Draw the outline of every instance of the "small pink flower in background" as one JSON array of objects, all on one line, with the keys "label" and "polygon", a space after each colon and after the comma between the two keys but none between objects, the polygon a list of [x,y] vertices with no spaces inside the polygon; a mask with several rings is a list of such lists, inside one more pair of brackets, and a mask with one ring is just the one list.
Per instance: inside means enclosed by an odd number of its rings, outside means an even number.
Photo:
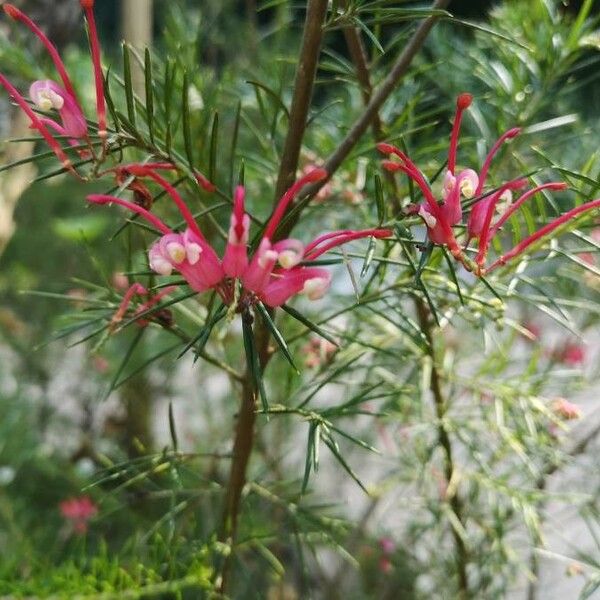
[{"label": "small pink flower in background", "polygon": [[61,502],[59,505],[60,512],[64,519],[72,525],[74,532],[80,535],[85,534],[88,529],[88,523],[98,512],[98,507],[87,495],[74,498],[70,498]]},{"label": "small pink flower in background", "polygon": [[395,544],[393,540],[389,537],[383,537],[379,539],[379,544],[382,554],[379,559],[378,564],[379,571],[385,574],[389,574],[393,569],[393,564],[390,557],[394,554],[395,548]]},{"label": "small pink flower in background", "polygon": [[128,277],[123,273],[119,272],[115,272],[112,276],[112,284],[116,291],[126,291],[130,285]]},{"label": "small pink flower in background", "polygon": [[552,409],[555,414],[561,418],[567,420],[573,420],[581,418],[581,409],[576,405],[563,398],[558,398],[553,401],[552,405]]},{"label": "small pink flower in background", "polygon": [[561,347],[555,348],[551,353],[551,359],[569,366],[576,366],[581,365],[585,362],[586,354],[585,346],[579,343],[573,342],[567,342]]},{"label": "small pink flower in background", "polygon": [[92,364],[95,371],[101,374],[104,374],[108,372],[110,368],[110,364],[106,358],[102,356],[98,355],[94,355],[92,358]]},{"label": "small pink flower in background", "polygon": [[578,256],[582,261],[589,265],[594,266],[596,263],[596,259],[594,254],[590,252],[582,252],[584,253],[579,253]]},{"label": "small pink flower in background", "polygon": [[527,330],[535,340],[528,336],[523,335],[524,339],[530,342],[538,341],[540,339],[542,332],[542,328],[536,323],[532,321],[527,321],[523,323],[523,328]]},{"label": "small pink flower in background", "polygon": [[318,338],[314,337],[303,346],[302,351],[305,357],[305,366],[309,368],[315,368],[329,361],[338,349],[334,344],[323,338]]},{"label": "small pink flower in background", "polygon": [[383,537],[379,539],[379,544],[381,549],[384,554],[389,555],[394,553],[395,549],[395,542],[389,537]]}]

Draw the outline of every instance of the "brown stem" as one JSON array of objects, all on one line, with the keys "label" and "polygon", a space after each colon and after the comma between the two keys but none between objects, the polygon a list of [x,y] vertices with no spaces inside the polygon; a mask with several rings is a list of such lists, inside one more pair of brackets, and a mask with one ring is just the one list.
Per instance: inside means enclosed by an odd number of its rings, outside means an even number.
[{"label": "brown stem", "polygon": [[[348,50],[356,71],[356,76],[362,93],[364,104],[368,105],[371,99],[373,93],[366,51],[363,44],[359,29],[355,26],[349,25],[343,31]],[[380,117],[378,111],[374,116],[371,124],[374,136],[378,140],[383,139],[383,130]]]},{"label": "brown stem", "polygon": [[[407,72],[415,56],[422,46],[427,36],[439,17],[431,16],[424,20],[415,32],[393,66],[389,74],[373,94],[363,113],[351,128],[344,139],[333,153],[327,160],[324,167],[330,174],[337,170],[343,161],[349,154],[376,117],[380,109]],[[450,0],[436,0],[431,9],[443,9],[449,4]]]},{"label": "brown stem", "polygon": [[[444,419],[447,408],[447,403],[443,393],[440,375],[436,365],[431,323],[427,307],[421,299],[417,297],[415,304],[420,327],[427,340],[428,353],[431,359],[431,365],[432,369],[430,387],[434,400],[437,420],[438,420],[438,441],[443,450],[445,457],[445,463],[444,472],[447,486],[452,482],[455,469],[451,440],[444,425]],[[469,592],[467,572],[468,553],[463,539],[455,527],[451,527],[456,553],[456,565],[458,577],[459,597],[463,600],[469,599]],[[449,500],[450,507],[460,525],[464,529],[464,520],[462,503],[457,491],[453,491]]]},{"label": "brown stem", "polygon": [[[330,177],[340,166],[354,148],[362,136],[377,117],[380,109],[403,78],[432,28],[439,18],[438,16],[430,16],[421,23],[396,61],[387,77],[374,92],[364,111],[351,128],[344,139],[323,165]],[[283,236],[287,235],[293,228],[297,221],[299,215],[297,214],[280,227]],[[306,197],[311,199],[327,181],[325,180],[307,187]],[[432,5],[431,9],[445,9],[451,0],[436,0]]]},{"label": "brown stem", "polygon": [[[257,398],[258,394],[251,368],[248,365],[242,383],[241,404],[237,419],[230,471],[224,506],[221,528],[219,535],[219,541],[226,543],[230,546],[230,552],[224,559],[220,574],[221,578],[219,585],[221,594],[226,594],[240,508],[241,497],[246,483],[246,473],[254,442],[254,432],[256,417]],[[260,321],[254,326],[255,341],[260,365],[263,372],[270,358],[269,345],[269,334]],[[252,318],[248,312],[241,317],[247,319]]]},{"label": "brown stem", "polygon": [[274,201],[277,201],[295,180],[302,143],[307,123],[307,119],[312,97],[318,62],[323,32],[323,23],[327,10],[328,0],[309,0],[307,8],[300,58],[297,68],[294,86],[294,92],[291,105],[288,130],[284,145],[279,171]]},{"label": "brown stem", "polygon": [[[309,0],[306,14],[300,58],[296,74],[288,129],[279,171],[274,202],[278,201],[280,197],[295,179],[303,139],[314,86],[323,30],[322,26],[327,10],[328,0]],[[231,467],[225,502],[225,507],[219,540],[228,543],[233,548],[236,534],[241,498],[246,481],[246,473],[254,443],[257,393],[251,368],[247,368],[242,386],[242,399],[236,427]],[[254,326],[255,340],[261,368],[263,373],[270,359],[269,344],[270,336],[261,319]],[[224,594],[227,590],[229,573],[231,566],[231,551],[224,561],[221,571],[220,591]]]}]

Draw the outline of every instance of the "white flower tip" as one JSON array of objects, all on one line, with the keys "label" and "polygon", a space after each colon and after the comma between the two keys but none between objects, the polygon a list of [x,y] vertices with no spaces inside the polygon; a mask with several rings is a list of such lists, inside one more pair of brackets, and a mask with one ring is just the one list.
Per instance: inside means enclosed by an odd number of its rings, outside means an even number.
[{"label": "white flower tip", "polygon": [[419,216],[423,219],[427,227],[431,229],[435,228],[437,224],[437,219],[422,206],[421,206],[418,212]]},{"label": "white flower tip", "polygon": [[166,245],[166,250],[169,256],[174,263],[179,264],[183,262],[187,257],[186,248],[181,244],[177,242],[171,242]]},{"label": "white flower tip", "polygon": [[280,251],[278,259],[279,263],[284,269],[288,270],[300,263],[302,259],[302,255],[298,253],[293,250],[285,250],[281,252]]},{"label": "white flower tip", "polygon": [[466,169],[468,170],[461,172],[462,178],[460,182],[460,189],[461,193],[464,198],[469,199],[473,197],[477,188],[479,184],[479,179],[476,173],[470,169]]},{"label": "white flower tip", "polygon": [[51,89],[42,89],[33,94],[32,100],[41,110],[48,111],[52,109],[61,110],[64,105],[64,98]]},{"label": "white flower tip", "polygon": [[467,179],[462,181],[460,186],[462,197],[469,199],[473,197],[475,191],[475,187],[471,181]]},{"label": "white flower tip", "polygon": [[194,243],[188,243],[185,247],[186,256],[188,261],[191,265],[195,265],[199,260],[202,252],[202,248],[198,244]]},{"label": "white flower tip", "polygon": [[173,268],[170,262],[163,258],[159,257],[155,257],[150,260],[150,266],[152,270],[159,274],[164,276],[168,276],[172,274]]},{"label": "white flower tip", "polygon": [[273,263],[277,261],[279,255],[277,251],[271,250],[265,250],[261,255],[258,260],[258,265],[263,269],[267,267],[268,263]]},{"label": "white flower tip", "polygon": [[320,277],[316,277],[306,281],[303,287],[303,293],[307,296],[309,300],[317,300],[323,297],[327,291],[329,287],[329,281],[325,278]]}]

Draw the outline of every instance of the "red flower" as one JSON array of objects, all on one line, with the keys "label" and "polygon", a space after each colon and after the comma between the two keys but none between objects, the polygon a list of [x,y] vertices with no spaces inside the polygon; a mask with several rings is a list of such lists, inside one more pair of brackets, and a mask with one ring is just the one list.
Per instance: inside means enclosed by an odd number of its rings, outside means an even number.
[{"label": "red flower", "polygon": [[72,525],[75,532],[81,535],[86,533],[88,529],[88,522],[98,513],[98,509],[95,503],[87,496],[81,496],[74,498],[70,498],[61,502],[58,506],[62,516]]}]

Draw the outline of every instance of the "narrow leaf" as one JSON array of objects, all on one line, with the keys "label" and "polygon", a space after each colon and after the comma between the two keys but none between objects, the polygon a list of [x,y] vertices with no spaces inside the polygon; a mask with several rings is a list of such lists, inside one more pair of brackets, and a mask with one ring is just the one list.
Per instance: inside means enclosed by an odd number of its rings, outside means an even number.
[{"label": "narrow leaf", "polygon": [[136,115],[134,93],[131,69],[130,54],[127,44],[123,43],[122,47],[123,57],[123,74],[127,108],[128,120],[135,130],[136,128]]},{"label": "narrow leaf", "polygon": [[154,89],[152,71],[152,61],[150,52],[147,47],[145,50],[145,62],[144,66],[145,84],[145,92],[146,106],[147,122],[151,143],[154,144]]},{"label": "narrow leaf", "polygon": [[[189,81],[187,72],[184,72],[182,90],[182,123],[184,140],[185,152],[190,168],[194,169],[194,161],[191,128],[189,102]],[[211,173],[210,181],[213,181]]]},{"label": "narrow leaf", "polygon": [[257,309],[264,321],[288,362],[297,373],[299,373],[299,371],[295,365],[286,342],[281,333],[277,328],[267,309],[261,302],[256,304]]}]

